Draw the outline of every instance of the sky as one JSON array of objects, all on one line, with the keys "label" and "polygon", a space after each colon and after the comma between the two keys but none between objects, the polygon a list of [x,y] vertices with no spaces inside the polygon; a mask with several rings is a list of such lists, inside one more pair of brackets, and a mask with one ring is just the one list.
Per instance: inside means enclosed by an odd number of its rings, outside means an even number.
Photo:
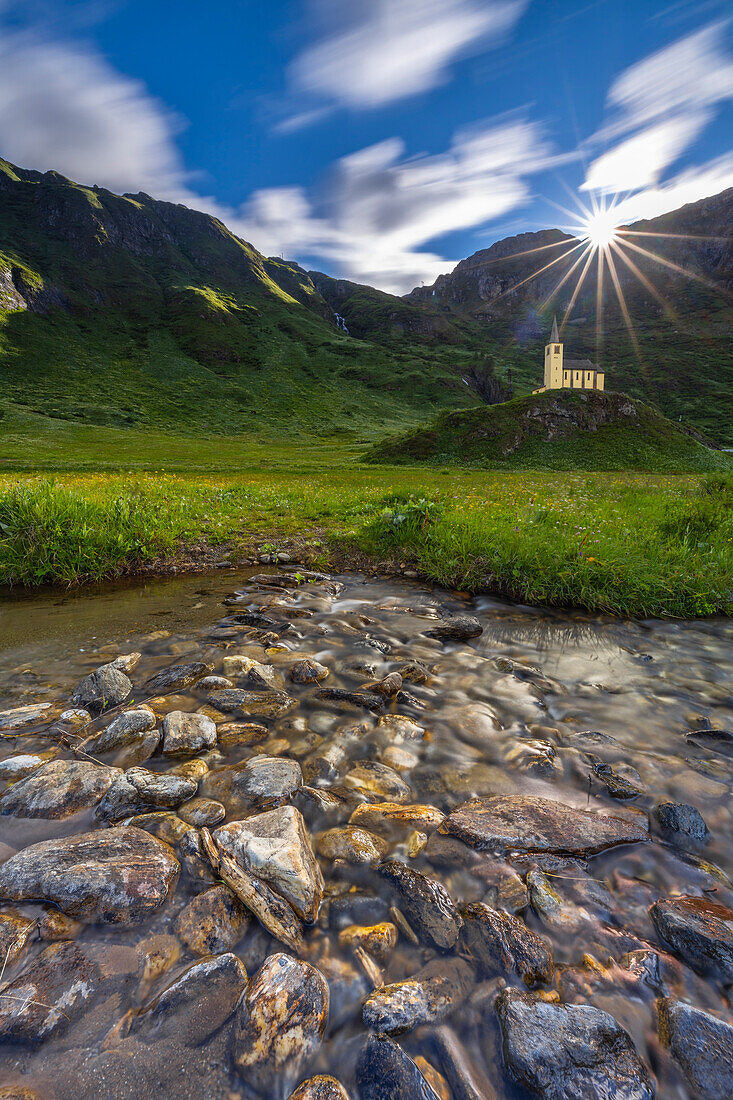
[{"label": "sky", "polygon": [[81,183],[101,185],[119,193],[145,193],[213,213],[268,256],[280,255],[331,274],[401,294],[450,270],[460,259],[510,235],[552,227],[581,233],[588,213],[611,206],[617,225],[664,212],[733,186],[733,55],[730,6],[717,0],[240,0],[0,0],[0,156],[21,167],[60,172]]}]

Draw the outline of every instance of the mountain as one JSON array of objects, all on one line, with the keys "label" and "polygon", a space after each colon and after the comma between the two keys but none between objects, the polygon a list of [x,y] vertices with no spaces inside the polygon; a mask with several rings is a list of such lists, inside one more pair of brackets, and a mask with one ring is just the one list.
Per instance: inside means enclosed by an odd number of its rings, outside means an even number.
[{"label": "mountain", "polygon": [[382,464],[457,464],[476,467],[566,470],[645,470],[657,472],[704,472],[733,470],[733,457],[710,447],[693,431],[683,431],[652,408],[623,394],[592,391],[557,390],[516,398],[499,405],[443,413],[419,429],[382,440],[369,449],[364,456],[367,461]]},{"label": "mountain", "polygon": [[[610,252],[638,349],[634,348],[607,262],[602,263],[604,288],[600,342],[598,338],[596,295],[599,267],[598,254],[589,263],[562,333],[568,358],[590,358],[606,370],[606,385],[657,405],[670,418],[687,420],[717,440],[733,442],[729,410],[733,399],[733,357],[731,350],[733,267],[733,188],[660,217],[626,226],[617,239],[624,256]],[[460,262],[451,272],[401,298],[310,273],[323,296],[363,338],[379,341],[409,338],[480,346],[495,359],[499,374],[510,372],[516,392],[526,392],[540,383],[543,352],[555,311],[562,322],[586,264],[580,240],[554,229],[507,238]],[[639,253],[638,248],[655,253],[658,259]]]},{"label": "mountain", "polygon": [[414,424],[429,410],[472,403],[450,360],[425,347],[388,348],[348,336],[306,272],[296,264],[264,257],[214,217],[141,194],[118,196],[104,189],[79,185],[53,172],[25,171],[0,160],[0,366],[3,383],[3,410],[99,425],[153,427],[184,432],[251,433],[273,437],[286,432],[369,435],[390,426]]},{"label": "mountain", "polygon": [[[120,196],[99,187],[79,185],[53,172],[26,171],[0,160],[0,368],[3,384],[0,416],[53,425],[60,421],[185,433],[246,435],[268,439],[294,435],[369,440],[416,425],[435,413],[477,404],[462,378],[467,369],[490,354],[500,375],[510,373],[516,394],[527,393],[541,381],[542,351],[555,309],[561,321],[574,287],[572,274],[553,296],[552,291],[579,256],[574,239],[554,229],[507,239],[465,260],[430,286],[399,297],[263,256],[214,217],[141,194]],[[563,332],[568,357],[594,359],[606,370],[607,387],[650,402],[674,419],[681,417],[719,441],[729,438],[731,418],[724,414],[733,378],[730,348],[731,223],[732,191],[631,228],[632,232],[674,235],[627,238],[655,248],[668,262],[692,269],[702,282],[628,252],[657,288],[639,283],[622,261],[616,262],[637,335],[641,361],[637,357],[618,306],[606,295],[601,346],[596,342],[595,267],[590,267]],[[535,279],[536,269],[557,260]]]}]

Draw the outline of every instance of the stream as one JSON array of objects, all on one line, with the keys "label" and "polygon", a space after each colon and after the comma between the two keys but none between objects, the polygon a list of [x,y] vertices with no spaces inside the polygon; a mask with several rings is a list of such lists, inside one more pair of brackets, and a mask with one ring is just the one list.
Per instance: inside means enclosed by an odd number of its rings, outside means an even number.
[{"label": "stream", "polygon": [[733,1096],[733,694],[731,621],[626,621],[469,597],[405,580],[279,572],[266,568],[4,597],[0,615],[0,1100],[172,1097],[232,1100],[517,1100],[522,1097],[721,1098]]}]

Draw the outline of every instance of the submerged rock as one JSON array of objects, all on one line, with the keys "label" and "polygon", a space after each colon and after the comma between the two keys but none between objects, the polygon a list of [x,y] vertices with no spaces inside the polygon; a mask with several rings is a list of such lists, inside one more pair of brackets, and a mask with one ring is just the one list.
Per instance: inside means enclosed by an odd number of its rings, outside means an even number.
[{"label": "submerged rock", "polygon": [[681,1067],[689,1083],[702,1100],[729,1100],[733,1095],[733,1026],[715,1016],[672,998],[663,998],[658,1003],[659,1031],[661,1040],[670,1048],[675,1059]]},{"label": "submerged rock", "polygon": [[194,755],[199,752],[212,748],[216,745],[217,737],[216,725],[211,719],[202,714],[173,711],[167,714],[163,722],[163,754],[168,755]]},{"label": "submerged rock", "polygon": [[668,801],[659,803],[654,807],[653,815],[664,838],[684,848],[696,850],[703,846],[709,838],[709,830],[703,817],[697,808],[691,805]]},{"label": "submerged rock", "polygon": [[40,1043],[66,1027],[84,1011],[87,1004],[96,994],[101,975],[98,968],[74,942],[64,942],[47,946],[21,974],[3,987],[0,997],[0,1041]]},{"label": "submerged rock", "polygon": [[247,871],[268,882],[290,903],[301,918],[310,923],[316,919],[324,887],[323,877],[310,845],[309,836],[302,815],[294,806],[285,806],[249,818],[244,821],[232,822],[215,830],[213,836],[217,845]]},{"label": "submerged rock", "polygon": [[292,665],[289,671],[289,677],[295,683],[302,684],[319,683],[326,679],[330,673],[328,668],[311,658],[305,658]]},{"label": "submerged rock", "polygon": [[89,923],[131,924],[143,919],[161,905],[175,886],[179,871],[179,864],[170,847],[141,829],[125,826],[90,832],[71,837],[63,837],[34,844],[20,851],[0,867],[0,897],[16,901],[41,900],[54,903],[67,915]]},{"label": "submerged rock", "polygon": [[234,1061],[241,1076],[265,1100],[284,1100],[293,1085],[316,1053],[323,1039],[329,1012],[329,992],[327,983],[319,971],[308,963],[280,953],[269,956],[250,983],[238,1007],[233,1047]]},{"label": "submerged rock", "polygon": [[239,941],[250,922],[249,912],[232,890],[221,884],[207,890],[193,898],[177,916],[174,928],[183,945],[194,954],[202,956],[230,951]]},{"label": "submerged rock", "polygon": [[372,1034],[367,1039],[358,1061],[356,1071],[356,1080],[361,1100],[441,1100],[414,1062],[392,1038]]},{"label": "submerged rock", "polygon": [[473,983],[473,972],[466,962],[458,958],[433,961],[411,978],[378,988],[364,1002],[363,1019],[366,1026],[379,1033],[394,1035],[404,1032],[418,1025],[433,1022],[449,1014],[467,995]]},{"label": "submerged rock", "polygon": [[339,933],[339,942],[342,947],[353,950],[359,946],[380,963],[386,963],[391,956],[396,946],[398,937],[396,926],[390,922],[382,922],[378,924],[367,926],[352,924],[342,929]]},{"label": "submerged rock", "polygon": [[122,773],[119,769],[82,761],[52,760],[11,786],[0,799],[0,814],[26,818],[63,819],[96,805]]},{"label": "submerged rock", "polygon": [[287,1100],[349,1100],[348,1094],[341,1084],[334,1077],[319,1075],[302,1082]]},{"label": "submerged rock", "polygon": [[197,788],[197,781],[171,773],[158,773],[139,767],[129,769],[117,778],[107,791],[97,810],[97,817],[103,821],[117,821],[130,816],[160,809],[173,809],[187,801],[195,795]]},{"label": "submerged rock", "polygon": [[496,1006],[503,1037],[504,1064],[513,1079],[545,1100],[587,1100],[591,1097],[611,1097],[615,1100],[653,1100],[655,1092],[650,1073],[639,1057],[629,1035],[610,1014],[587,1005],[568,1005],[548,1003],[528,994],[509,989],[500,994]]},{"label": "submerged rock", "polygon": [[395,860],[387,860],[378,868],[383,877],[390,883],[399,899],[399,906],[415,932],[441,950],[447,950],[454,946],[463,924],[460,914],[448,892],[442,884]]},{"label": "submerged rock", "polygon": [[145,707],[130,710],[116,716],[102,732],[94,745],[94,751],[101,753],[111,752],[128,746],[140,740],[141,736],[154,729],[158,721],[150,709]]},{"label": "submerged rock", "polygon": [[124,672],[114,662],[101,666],[82,680],[72,694],[70,701],[73,706],[86,708],[94,712],[100,712],[123,703],[128,699],[133,690],[132,683]]},{"label": "submerged rock", "polygon": [[352,789],[371,793],[386,801],[397,802],[406,802],[411,796],[411,790],[409,786],[396,771],[376,761],[363,760],[355,764],[345,777],[344,784]]},{"label": "submerged rock", "polygon": [[388,846],[383,839],[365,829],[350,825],[329,829],[320,836],[317,847],[319,854],[331,860],[342,859],[352,864],[375,864],[387,854]]},{"label": "submerged rock", "polygon": [[0,711],[0,731],[4,732],[22,728],[26,726],[47,722],[52,720],[58,712],[58,708],[48,703],[32,704]]},{"label": "submerged rock", "polygon": [[370,710],[375,713],[381,713],[385,706],[385,700],[383,696],[375,692],[360,690],[353,690],[337,688],[322,688],[316,692],[317,698],[326,701],[338,702]]},{"label": "submerged rock", "polygon": [[245,719],[253,715],[258,717],[273,718],[284,716],[297,706],[297,700],[283,692],[277,691],[250,691],[242,689],[225,689],[210,693],[207,697],[207,701],[220,712]]},{"label": "submerged rock", "polygon": [[3,967],[12,966],[22,954],[27,943],[36,929],[36,922],[14,911],[0,913],[0,963]]},{"label": "submerged rock", "polygon": [[224,820],[226,816],[226,810],[222,803],[211,799],[200,797],[195,797],[180,807],[179,813],[182,820],[196,828],[207,827],[212,828]]},{"label": "submerged rock", "polygon": [[302,771],[298,761],[262,754],[239,763],[212,770],[200,782],[200,794],[223,803],[229,813],[235,815],[257,809],[264,809],[281,805],[288,801],[302,784]]},{"label": "submerged rock", "polygon": [[357,807],[350,816],[349,823],[363,827],[386,837],[395,837],[416,830],[429,834],[439,827],[445,819],[445,815],[438,808],[423,804],[404,804],[396,802],[380,802],[378,803],[365,803]]},{"label": "submerged rock", "polygon": [[554,972],[553,952],[544,940],[529,928],[518,918],[480,903],[462,905],[460,912],[464,922],[462,936],[470,953],[488,976],[516,972],[527,986],[551,982]]},{"label": "submerged rock", "polygon": [[480,636],[483,632],[483,628],[476,617],[468,615],[457,615],[445,619],[438,625],[423,633],[427,636],[444,641],[466,641]]},{"label": "submerged rock", "polygon": [[644,819],[634,820],[574,808],[553,800],[529,796],[498,796],[468,801],[451,813],[440,828],[441,833],[455,836],[476,849],[514,849],[522,851],[546,851],[584,856],[594,854],[620,844],[648,840],[648,830]]},{"label": "submerged rock", "polygon": [[207,958],[191,966],[152,1002],[133,1018],[132,1030],[142,1041],[156,1044],[171,1039],[190,1047],[198,1047],[207,1041],[233,1014],[247,984],[247,974],[240,960],[232,953]]},{"label": "submerged rock", "polygon": [[660,937],[689,965],[700,974],[713,976],[725,984],[733,982],[733,911],[725,906],[702,897],[681,896],[677,898],[657,901],[650,908],[649,915]]},{"label": "submerged rock", "polygon": [[157,695],[180,691],[195,683],[204,676],[213,671],[213,666],[202,662],[194,662],[190,663],[174,665],[164,669],[147,680],[144,686],[147,695]]}]

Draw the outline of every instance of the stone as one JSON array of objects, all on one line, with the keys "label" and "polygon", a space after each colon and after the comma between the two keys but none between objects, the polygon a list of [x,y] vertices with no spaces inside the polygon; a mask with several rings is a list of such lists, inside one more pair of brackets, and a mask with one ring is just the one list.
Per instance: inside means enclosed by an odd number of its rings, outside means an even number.
[{"label": "stone", "polygon": [[317,698],[324,701],[329,701],[344,704],[348,706],[359,707],[369,710],[375,713],[380,713],[385,707],[385,698],[378,693],[361,690],[353,690],[338,688],[321,688],[315,693]]},{"label": "stone", "polygon": [[483,628],[477,618],[467,615],[459,615],[445,618],[439,625],[423,633],[428,637],[435,638],[442,641],[466,641],[480,636],[483,632]]},{"label": "stone", "polygon": [[264,725],[253,723],[225,723],[217,727],[218,743],[223,748],[256,745],[268,739],[270,735],[269,729]]},{"label": "stone", "polygon": [[729,1100],[733,1095],[733,1026],[715,1016],[667,996],[657,1002],[660,1038],[670,1049],[675,1059],[682,1069],[689,1083],[702,1100]]},{"label": "stone", "polygon": [[706,843],[709,837],[709,831],[706,823],[702,815],[696,807],[685,804],[666,801],[657,804],[652,811],[663,837],[679,846],[693,851],[697,850]]},{"label": "stone", "polygon": [[94,745],[95,751],[99,753],[109,752],[125,747],[139,740],[141,735],[153,730],[157,723],[156,717],[149,708],[139,708],[124,712],[116,716],[102,732]]},{"label": "stone", "polygon": [[349,1100],[348,1094],[338,1080],[331,1076],[318,1075],[301,1083],[287,1100]]},{"label": "stone", "polygon": [[254,810],[276,807],[289,801],[302,783],[302,771],[299,763],[290,759],[262,754],[239,763],[212,770],[201,780],[199,792],[202,796],[215,799],[223,803],[230,815],[238,815]]},{"label": "stone", "polygon": [[389,915],[389,904],[385,898],[376,896],[374,893],[356,889],[339,896],[331,897],[328,911],[329,927],[337,932],[351,925],[358,924],[373,924],[385,922]]},{"label": "stone", "polygon": [[142,981],[150,983],[156,981],[178,963],[181,956],[181,945],[175,936],[167,934],[154,934],[140,941],[137,946],[137,951],[139,959],[139,967]]},{"label": "stone", "polygon": [[74,942],[64,942],[46,946],[23,972],[3,987],[0,999],[0,1041],[40,1043],[61,1031],[81,1015],[96,993],[101,977],[99,969]]},{"label": "stone", "polygon": [[584,856],[595,854],[617,845],[648,840],[648,829],[643,818],[623,818],[574,808],[557,801],[531,796],[497,796],[474,799],[461,805],[451,813],[440,828],[440,833],[455,836],[475,849],[546,851]]},{"label": "stone", "polygon": [[129,674],[135,670],[143,655],[139,652],[135,651],[127,654],[120,655],[114,659],[111,663],[125,673]]},{"label": "stone", "polygon": [[396,802],[363,803],[356,807],[349,819],[349,824],[361,826],[388,838],[403,836],[415,829],[430,834],[444,822],[446,816],[438,808],[423,804],[404,804]]},{"label": "stone", "polygon": [[244,719],[253,716],[268,718],[276,718],[284,716],[297,707],[297,700],[281,691],[251,691],[243,689],[228,689],[211,692],[207,697],[207,701],[220,712]]},{"label": "stone", "polygon": [[367,864],[375,864],[387,854],[388,846],[382,838],[360,827],[348,825],[329,829],[320,836],[317,846],[319,854],[330,860],[342,859],[354,865]]},{"label": "stone", "polygon": [[328,668],[311,658],[305,658],[292,665],[289,671],[289,677],[294,683],[303,684],[319,683],[326,679],[330,673]]},{"label": "stone", "polygon": [[3,969],[14,964],[23,952],[36,927],[36,922],[13,911],[0,912],[0,965]]},{"label": "stone", "polygon": [[48,703],[32,704],[0,711],[0,731],[5,732],[23,728],[27,726],[46,723],[52,720],[58,712],[58,708]]},{"label": "stone", "polygon": [[197,784],[195,780],[169,773],[158,773],[139,767],[129,769],[117,778],[107,791],[97,810],[97,817],[103,821],[117,821],[126,817],[160,809],[174,809],[191,798],[196,794]]},{"label": "stone", "polygon": [[49,750],[38,753],[26,753],[6,758],[0,762],[0,779],[12,782],[16,782],[30,775],[50,760],[54,759],[57,754],[57,750]]},{"label": "stone", "polygon": [[107,709],[121,705],[128,699],[133,690],[131,680],[113,663],[101,666],[82,680],[77,686],[70,699],[72,705],[89,709],[93,713],[100,713]]},{"label": "stone", "polygon": [[554,966],[552,950],[545,940],[527,927],[522,920],[500,910],[493,909],[482,903],[474,903],[461,906],[460,911],[464,923],[462,937],[468,951],[488,977],[516,972],[524,983],[530,987],[542,983],[551,983],[554,972]]},{"label": "stone", "polygon": [[733,983],[733,911],[725,906],[702,897],[683,896],[677,898],[657,901],[650,908],[649,915],[661,939],[693,969],[703,975],[710,974],[724,984]]},{"label": "stone", "polygon": [[267,882],[287,900],[302,919],[310,923],[316,920],[324,888],[323,877],[310,845],[308,833],[302,815],[295,807],[288,805],[240,821],[232,822],[215,830],[213,837],[217,846],[248,872]]},{"label": "stone", "polygon": [[460,958],[436,959],[417,973],[414,977],[376,989],[364,1002],[363,1019],[365,1026],[381,1034],[397,1035],[421,1024],[432,1023],[448,1015],[467,995],[473,984],[473,973],[467,963]]},{"label": "stone", "polygon": [[233,1045],[234,1062],[243,1080],[266,1100],[283,1100],[317,1052],[323,1040],[329,1011],[329,988],[323,976],[313,965],[280,953],[270,955],[249,984],[238,1006]]},{"label": "stone", "polygon": [[397,772],[383,764],[376,761],[366,760],[361,760],[354,765],[344,778],[344,785],[354,790],[367,792],[377,795],[382,801],[405,802],[411,798],[411,788]]},{"label": "stone", "polygon": [[610,1014],[587,1005],[569,1005],[550,1003],[514,989],[507,989],[498,996],[496,1010],[502,1031],[504,1063],[509,1074],[518,1083],[545,1100],[587,1100],[591,1097],[611,1097],[615,1100],[654,1100],[655,1090],[649,1071],[639,1057],[629,1035]]},{"label": "stone", "polygon": [[364,691],[375,692],[388,698],[394,698],[402,688],[402,676],[397,672],[393,672],[377,681],[373,681],[362,686]]},{"label": "stone", "polygon": [[415,1063],[394,1040],[388,1037],[369,1034],[357,1063],[356,1078],[360,1100],[441,1100]]},{"label": "stone", "polygon": [[196,683],[196,690],[206,693],[217,690],[234,688],[235,684],[225,676],[215,675],[209,675],[204,677]]},{"label": "stone", "polygon": [[143,1008],[133,1019],[131,1030],[144,1042],[161,1044],[170,1038],[189,1047],[197,1047],[203,1044],[233,1015],[247,984],[247,975],[243,964],[234,954],[226,953],[203,959],[187,969],[151,1003]]},{"label": "stone", "polygon": [[179,810],[179,815],[183,821],[197,828],[206,827],[212,828],[222,822],[226,816],[226,810],[222,803],[211,799],[200,797],[195,797],[181,806]]},{"label": "stone", "polygon": [[378,729],[388,736],[391,745],[396,745],[408,742],[424,740],[426,729],[403,715],[388,714],[380,716],[378,723]]},{"label": "stone", "polygon": [[607,762],[599,761],[593,765],[593,774],[603,782],[612,798],[623,801],[633,800],[646,792],[637,771],[629,766],[618,765],[614,768]]},{"label": "stone", "polygon": [[71,918],[53,906],[47,906],[42,909],[37,921],[38,934],[40,939],[47,942],[54,942],[74,939],[81,933],[84,927],[82,923]]},{"label": "stone", "polygon": [[163,745],[162,750],[165,755],[191,755],[213,748],[216,744],[217,732],[215,723],[209,718],[202,714],[171,711],[163,720]]},{"label": "stone", "polygon": [[11,786],[0,799],[0,814],[18,817],[62,820],[97,804],[122,773],[119,769],[82,761],[52,760]]},{"label": "stone", "polygon": [[396,926],[391,922],[385,921],[375,925],[367,926],[352,924],[342,929],[339,933],[339,942],[342,947],[352,951],[358,947],[368,952],[374,959],[383,964],[388,962],[397,944],[398,935]]},{"label": "stone", "polygon": [[387,860],[377,868],[384,878],[389,882],[399,899],[399,907],[417,934],[441,950],[448,950],[455,945],[463,924],[460,914],[448,892],[442,884],[395,860]]},{"label": "stone", "polygon": [[453,1100],[453,1094],[446,1080],[421,1054],[415,1057],[415,1064],[441,1100]]},{"label": "stone", "polygon": [[178,914],[173,927],[183,946],[191,953],[199,956],[216,955],[232,950],[242,937],[250,922],[249,912],[236,895],[225,885],[219,884],[195,896]]},{"label": "stone", "polygon": [[23,849],[0,867],[0,897],[15,901],[40,900],[56,904],[67,915],[87,923],[132,924],[142,920],[159,908],[175,887],[179,871],[179,864],[170,847],[141,829],[129,826],[121,826],[37,843]]},{"label": "stone", "polygon": [[146,693],[151,696],[180,691],[194,684],[204,676],[213,671],[213,666],[202,662],[193,662],[188,664],[178,664],[162,670],[147,680],[144,686]]}]

